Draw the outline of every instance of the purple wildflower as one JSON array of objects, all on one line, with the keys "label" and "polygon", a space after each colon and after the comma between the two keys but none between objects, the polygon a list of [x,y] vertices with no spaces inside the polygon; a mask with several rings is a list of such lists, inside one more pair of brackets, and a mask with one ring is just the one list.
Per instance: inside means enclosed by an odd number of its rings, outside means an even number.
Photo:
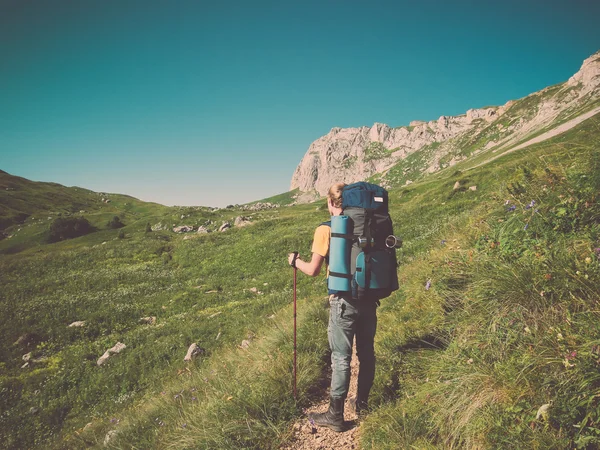
[{"label": "purple wildflower", "polygon": [[533,200],[524,208],[529,209],[533,208],[535,204],[535,200]]},{"label": "purple wildflower", "polygon": [[428,290],[430,289],[431,285],[431,280],[427,280],[427,281],[425,285],[425,289]]},{"label": "purple wildflower", "polygon": [[174,397],[175,401],[176,400],[181,396],[178,394],[176,394]]},{"label": "purple wildflower", "polygon": [[118,424],[120,421],[119,419],[113,418],[110,421],[110,423],[114,424]]},{"label": "purple wildflower", "polygon": [[529,225],[528,223],[524,226],[524,230],[527,230]]},{"label": "purple wildflower", "polygon": [[515,210],[516,208],[516,206],[514,205],[512,205],[507,208],[507,212],[511,212]]},{"label": "purple wildflower", "polygon": [[184,428],[184,430],[187,426],[187,423],[183,423],[185,424],[182,424],[182,428]]},{"label": "purple wildflower", "polygon": [[441,243],[442,246],[446,244],[446,240],[442,240]]},{"label": "purple wildflower", "polygon": [[311,426],[311,434],[315,434],[317,432],[316,425],[313,419],[311,418],[309,418],[309,422]]}]

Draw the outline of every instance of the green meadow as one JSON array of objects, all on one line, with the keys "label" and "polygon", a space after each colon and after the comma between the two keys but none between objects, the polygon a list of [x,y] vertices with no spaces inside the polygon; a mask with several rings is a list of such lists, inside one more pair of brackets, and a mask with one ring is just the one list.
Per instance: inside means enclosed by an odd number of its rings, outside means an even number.
[{"label": "green meadow", "polygon": [[[291,424],[301,416],[305,407],[326,395],[328,378],[327,311],[325,279],[298,275],[298,399],[292,397],[292,270],[287,264],[287,253],[294,250],[309,256],[313,229],[328,217],[324,201],[294,206],[291,193],[271,198],[282,207],[251,212],[235,206],[226,209],[166,207],[122,196],[28,182],[1,173],[0,181],[13,189],[0,193],[1,216],[8,236],[0,241],[0,446],[6,448],[79,448],[276,449],[291,436]],[[564,134],[471,169],[469,159],[429,176],[410,174],[413,184],[390,188],[390,207],[396,233],[405,242],[398,254],[401,289],[381,302],[376,340],[377,373],[372,395],[373,410],[358,429],[361,449],[414,449],[599,448],[600,438],[600,119],[597,115]],[[49,244],[49,228],[58,217],[84,217],[96,229],[90,234]],[[252,224],[218,233],[218,226],[239,216],[249,217]],[[174,233],[171,228],[182,225],[206,226],[212,233]],[[119,342],[126,347],[99,366],[97,360]],[[183,360],[192,342],[203,349],[190,363]],[[52,195],[34,204],[47,189],[60,189],[60,202]],[[125,226],[116,230],[107,226],[115,214]],[[75,321],[85,321],[82,327],[68,327]],[[154,316],[152,324],[139,320]]]}]

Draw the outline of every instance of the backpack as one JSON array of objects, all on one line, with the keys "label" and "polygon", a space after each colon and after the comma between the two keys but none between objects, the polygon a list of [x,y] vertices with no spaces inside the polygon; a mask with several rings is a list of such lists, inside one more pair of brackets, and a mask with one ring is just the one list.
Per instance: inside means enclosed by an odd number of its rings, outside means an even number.
[{"label": "backpack", "polygon": [[379,300],[386,297],[399,288],[397,272],[397,262],[395,249],[401,246],[401,241],[393,235],[393,227],[388,208],[388,194],[385,189],[377,185],[364,182],[358,182],[344,187],[342,194],[342,208],[343,212],[341,216],[332,216],[328,286],[330,293],[351,292],[353,298],[361,300],[366,298]]}]

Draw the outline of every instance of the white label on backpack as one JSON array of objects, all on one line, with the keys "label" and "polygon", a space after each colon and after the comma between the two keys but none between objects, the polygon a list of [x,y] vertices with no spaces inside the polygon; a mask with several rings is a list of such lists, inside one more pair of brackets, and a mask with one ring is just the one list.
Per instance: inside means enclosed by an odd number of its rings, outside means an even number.
[{"label": "white label on backpack", "polygon": [[373,198],[375,202],[383,202],[383,197],[375,197]]}]

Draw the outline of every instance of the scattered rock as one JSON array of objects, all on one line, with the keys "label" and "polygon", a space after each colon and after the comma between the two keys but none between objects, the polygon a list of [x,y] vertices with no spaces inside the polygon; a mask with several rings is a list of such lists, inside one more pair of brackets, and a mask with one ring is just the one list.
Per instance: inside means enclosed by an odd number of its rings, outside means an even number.
[{"label": "scattered rock", "polygon": [[460,189],[461,186],[459,181],[455,181],[457,182],[454,185],[453,190],[457,190]]},{"label": "scattered rock", "polygon": [[205,349],[199,347],[196,343],[192,343],[188,349],[186,356],[184,357],[184,361],[191,361],[192,359],[205,353]]},{"label": "scattered rock", "polygon": [[242,210],[249,211],[259,211],[272,209],[277,208],[281,205],[268,202],[258,202],[251,205],[245,205],[241,207]]},{"label": "scattered rock", "polygon": [[204,226],[199,226],[197,232],[199,234],[204,234],[209,233],[209,230]]},{"label": "scattered rock", "polygon": [[478,190],[477,189],[477,186],[471,186],[470,185],[469,190],[474,191]]},{"label": "scattered rock", "polygon": [[35,407],[31,407],[29,411],[29,414],[34,415],[38,413],[39,412],[39,408]]},{"label": "scattered rock", "polygon": [[148,317],[144,317],[139,319],[139,323],[141,324],[154,325],[156,322],[156,317],[154,316],[150,316]]},{"label": "scattered rock", "polygon": [[239,227],[243,227],[251,224],[250,220],[250,218],[242,216],[237,216],[234,222],[234,226]]},{"label": "scattered rock", "polygon": [[161,231],[167,229],[167,226],[162,224],[161,222],[160,222],[151,227],[152,232],[153,231]]},{"label": "scattered rock", "polygon": [[110,430],[106,435],[104,439],[103,444],[105,447],[109,446],[110,442],[115,438],[118,433],[118,431],[116,430]]},{"label": "scattered rock", "polygon": [[173,227],[173,232],[177,233],[181,233],[190,232],[194,230],[193,226],[183,225],[182,226],[178,226],[174,228]]},{"label": "scattered rock", "polygon": [[536,420],[543,419],[545,422],[548,418],[548,412],[551,406],[552,406],[551,403],[549,403],[542,405],[538,410],[536,416]]},{"label": "scattered rock", "polygon": [[118,342],[117,344],[110,349],[109,349],[98,359],[97,364],[99,366],[103,365],[108,359],[111,355],[112,354],[117,354],[119,353],[126,348],[126,345],[122,343]]},{"label": "scattered rock", "polygon": [[249,348],[250,344],[250,341],[248,340],[243,340],[241,343],[240,347],[243,349],[245,349]]},{"label": "scattered rock", "polygon": [[22,360],[25,362],[26,362],[30,361],[32,354],[31,352],[28,353],[22,356]]},{"label": "scattered rock", "polygon": [[86,323],[85,321],[76,321],[68,325],[68,327],[84,327]]},{"label": "scattered rock", "polygon": [[18,338],[12,345],[20,347],[24,349],[34,347],[38,345],[43,340],[41,336],[35,333],[25,333]]},{"label": "scattered rock", "polygon": [[219,229],[219,232],[223,232],[230,228],[231,228],[231,224],[228,222],[224,222]]}]

